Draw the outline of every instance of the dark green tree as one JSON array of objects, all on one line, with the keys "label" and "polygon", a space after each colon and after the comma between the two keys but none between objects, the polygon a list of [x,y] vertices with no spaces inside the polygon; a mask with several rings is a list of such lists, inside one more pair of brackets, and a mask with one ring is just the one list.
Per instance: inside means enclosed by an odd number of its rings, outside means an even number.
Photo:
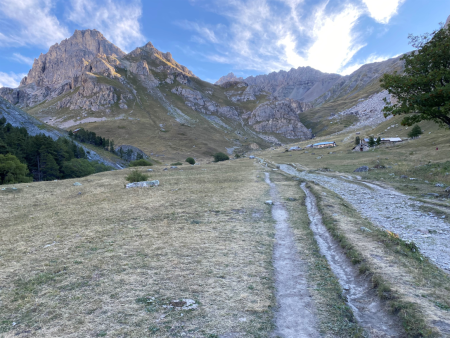
[{"label": "dark green tree", "polygon": [[406,115],[402,121],[402,125],[410,126],[424,120],[431,120],[442,126],[450,127],[450,25],[430,33],[419,36],[409,36],[410,44],[418,50],[414,52],[406,54],[401,58],[405,63],[404,74],[384,74],[381,80],[381,87],[387,90],[398,102],[384,107],[385,116],[394,115]]},{"label": "dark green tree", "polygon": [[185,161],[190,164],[193,165],[196,163],[194,158],[190,157],[188,157]]},{"label": "dark green tree", "polygon": [[371,136],[369,137],[368,146],[370,147],[374,147],[376,144],[376,142],[373,136]]},{"label": "dark green tree", "polygon": [[0,184],[24,183],[32,181],[32,178],[26,176],[28,173],[28,169],[26,164],[21,163],[17,157],[11,154],[1,155],[0,153]]},{"label": "dark green tree", "polygon": [[415,138],[419,136],[423,133],[419,125],[415,124],[417,125],[414,125],[410,132],[408,133],[408,137],[413,138]]},{"label": "dark green tree", "polygon": [[60,176],[59,167],[55,160],[51,154],[47,152],[45,152],[41,155],[40,166],[40,170],[42,174],[42,176],[41,180],[47,181],[48,180],[54,180],[59,178]]},{"label": "dark green tree", "polygon": [[229,160],[229,156],[226,154],[222,152],[218,152],[213,155],[214,159],[214,162],[217,162]]},{"label": "dark green tree", "polygon": [[115,153],[114,142],[114,140],[110,140],[110,151],[111,153]]},{"label": "dark green tree", "polygon": [[65,178],[74,178],[87,176],[92,174],[96,172],[94,168],[88,160],[84,159],[72,159],[72,160],[64,162],[62,166],[62,171],[64,179]]},{"label": "dark green tree", "polygon": [[359,145],[360,143],[360,137],[358,136],[356,136],[355,141],[355,145]]},{"label": "dark green tree", "polygon": [[381,138],[382,137],[378,136],[375,142],[378,147],[381,143]]}]

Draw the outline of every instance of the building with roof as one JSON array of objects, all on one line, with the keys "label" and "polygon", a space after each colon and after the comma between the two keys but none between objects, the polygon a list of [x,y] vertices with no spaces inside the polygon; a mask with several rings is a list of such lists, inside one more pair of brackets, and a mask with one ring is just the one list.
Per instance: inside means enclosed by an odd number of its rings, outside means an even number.
[{"label": "building with roof", "polygon": [[337,144],[333,141],[331,142],[322,142],[314,144],[313,143],[313,148],[324,148],[335,147],[336,145]]},{"label": "building with roof", "polygon": [[381,143],[384,144],[394,144],[404,141],[400,138],[398,137],[393,137],[389,138],[381,138]]}]

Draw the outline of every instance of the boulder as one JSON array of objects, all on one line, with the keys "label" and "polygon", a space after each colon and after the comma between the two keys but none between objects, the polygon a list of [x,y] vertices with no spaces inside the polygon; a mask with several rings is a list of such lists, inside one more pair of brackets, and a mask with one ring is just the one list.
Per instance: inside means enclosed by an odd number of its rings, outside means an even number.
[{"label": "boulder", "polygon": [[409,178],[405,175],[401,175],[400,178],[406,179]]},{"label": "boulder", "polygon": [[354,170],[354,172],[368,172],[369,169],[368,166],[362,166]]},{"label": "boulder", "polygon": [[435,187],[442,187],[442,189],[445,185],[441,183],[437,183],[436,182]]},{"label": "boulder", "polygon": [[72,185],[75,186],[82,186],[82,184],[78,182],[76,182]]},{"label": "boulder", "polygon": [[127,190],[129,188],[148,187],[152,187],[159,186],[159,180],[152,180],[154,181],[149,181],[135,182],[127,184],[126,186]]},{"label": "boulder", "polygon": [[254,159],[256,157],[254,155],[250,155],[249,158],[250,159]]},{"label": "boulder", "polygon": [[302,150],[302,148],[298,146],[294,146],[290,148],[289,147],[289,151],[297,151]]},{"label": "boulder", "polygon": [[264,202],[266,205],[273,205],[274,204],[272,200],[268,200]]}]

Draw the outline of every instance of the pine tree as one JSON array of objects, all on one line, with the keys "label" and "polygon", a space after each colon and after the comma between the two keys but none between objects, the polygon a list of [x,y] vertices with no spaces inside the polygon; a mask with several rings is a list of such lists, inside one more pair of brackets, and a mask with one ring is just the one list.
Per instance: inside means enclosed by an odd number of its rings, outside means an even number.
[{"label": "pine tree", "polygon": [[360,143],[360,137],[358,136],[356,136],[355,141],[355,145],[359,145]]},{"label": "pine tree", "polygon": [[371,136],[369,137],[368,146],[370,147],[374,147],[376,144],[376,142],[373,136]]},{"label": "pine tree", "polygon": [[423,133],[419,125],[416,124],[408,134],[408,137],[413,138],[415,138],[419,136]]},{"label": "pine tree", "polygon": [[110,152],[115,153],[114,142],[114,140],[110,140]]},{"label": "pine tree", "polygon": [[381,138],[379,135],[378,138],[376,140],[376,144],[378,147],[381,143]]}]

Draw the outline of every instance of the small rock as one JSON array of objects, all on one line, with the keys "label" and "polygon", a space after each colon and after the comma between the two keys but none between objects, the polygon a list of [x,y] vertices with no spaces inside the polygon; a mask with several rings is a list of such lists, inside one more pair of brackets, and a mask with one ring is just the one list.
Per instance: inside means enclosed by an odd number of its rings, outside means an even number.
[{"label": "small rock", "polygon": [[360,230],[364,232],[369,232],[367,233],[373,232],[371,230],[365,227],[360,227]]},{"label": "small rock", "polygon": [[82,184],[78,182],[76,182],[72,185],[75,186],[82,186]]},{"label": "small rock", "polygon": [[250,155],[249,158],[250,159],[254,159],[256,157],[254,155]]},{"label": "small rock", "polygon": [[409,178],[405,175],[401,175],[400,178],[406,179]]},{"label": "small rock", "polygon": [[287,198],[288,201],[295,201],[298,199],[291,197]]},{"label": "small rock", "polygon": [[163,171],[167,171],[169,169],[165,168],[164,167]]},{"label": "small rock", "polygon": [[177,166],[171,166],[170,169],[177,169]]},{"label": "small rock", "polygon": [[272,200],[269,200],[264,202],[266,205],[273,205],[274,204]]},{"label": "small rock", "polygon": [[150,172],[153,172],[153,169],[149,169],[146,171]]},{"label": "small rock", "polygon": [[152,187],[159,186],[159,180],[154,180],[152,181],[146,181],[130,183],[126,185],[127,190],[129,188],[146,187]]},{"label": "small rock", "polygon": [[444,184],[441,183],[437,183],[436,182],[435,187],[442,187],[443,189],[444,185]]},{"label": "small rock", "polygon": [[367,172],[369,170],[368,166],[362,166],[354,170],[354,172]]},{"label": "small rock", "polygon": [[450,192],[450,186],[448,187],[443,191],[446,192]]}]

